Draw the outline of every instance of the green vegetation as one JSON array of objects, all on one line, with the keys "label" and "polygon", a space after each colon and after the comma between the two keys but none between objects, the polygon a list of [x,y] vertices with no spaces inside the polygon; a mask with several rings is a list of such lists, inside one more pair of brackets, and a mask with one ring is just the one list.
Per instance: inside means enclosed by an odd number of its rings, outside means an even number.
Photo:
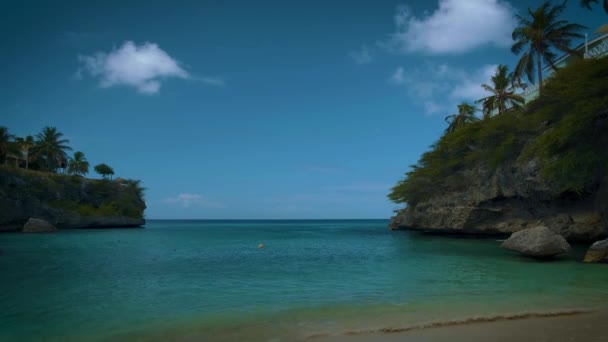
[{"label": "green vegetation", "polygon": [[458,107],[458,113],[446,116],[445,121],[449,124],[445,131],[446,133],[453,132],[460,127],[462,127],[467,124],[479,120],[475,115],[477,109],[473,106],[463,101]]},{"label": "green vegetation", "polygon": [[566,6],[566,0],[560,5],[552,6],[550,2],[546,1],[535,11],[529,10],[530,19],[516,15],[518,25],[512,33],[512,37],[515,42],[511,49],[513,53],[518,54],[526,49],[517,64],[515,71],[515,77],[519,79],[525,74],[528,78],[530,82],[534,82],[534,70],[536,70],[538,76],[539,92],[542,92],[543,83],[542,74],[542,60],[546,61],[555,71],[556,67],[553,63],[557,55],[552,51],[552,47],[560,51],[568,53],[573,52],[569,47],[573,38],[585,38],[579,31],[585,30],[584,26],[558,19],[559,15],[562,13]]},{"label": "green vegetation", "polygon": [[[591,9],[591,3],[598,3],[598,0],[581,0],[580,2],[581,6]],[[608,0],[603,0],[603,7],[606,13],[607,12],[608,14]]]},{"label": "green vegetation", "polygon": [[[500,64],[492,80],[492,86],[482,85],[491,95],[475,102],[482,104],[483,120],[478,119],[473,106],[463,103],[458,106],[458,113],[446,117],[448,126],[443,135],[420,159],[393,188],[388,197],[395,202],[412,206],[445,193],[466,190],[476,170],[494,171],[500,167],[521,167],[533,160],[540,169],[540,177],[556,189],[556,196],[569,193],[582,195],[595,190],[608,174],[608,81],[608,57],[598,59],[578,60],[558,70],[554,63],[556,55],[553,51],[573,52],[569,47],[572,39],[584,37],[579,33],[584,26],[560,20],[559,16],[565,8],[566,2],[553,6],[547,1],[535,10],[528,9],[530,19],[517,15],[519,25],[514,30],[512,52],[518,54],[525,49],[513,74],[509,74],[506,66]],[[524,105],[524,100],[518,93],[518,88],[523,88],[521,77],[525,74],[533,83],[535,70],[539,80],[539,97]],[[542,84],[542,60],[554,69],[554,75]],[[581,1],[581,5],[588,8],[598,0]],[[608,0],[604,0],[604,6],[608,13]]]},{"label": "green vegetation", "polygon": [[[64,134],[58,131],[56,127],[44,127],[41,132],[36,135],[36,138],[30,135],[23,137],[18,137],[10,133],[7,127],[0,126],[0,163],[11,165],[22,168],[57,173],[65,173],[78,176],[85,176],[89,171],[89,164],[83,152],[79,151],[75,152],[72,157],[68,157],[66,151],[72,150],[67,139],[63,139]],[[114,174],[114,170],[107,165],[102,163],[95,167],[95,171],[101,175],[104,179],[110,179]]]},{"label": "green vegetation", "polygon": [[608,95],[608,58],[577,61],[559,70],[546,83],[543,93],[535,100],[522,109],[512,109],[505,115],[500,115],[464,125],[443,135],[419,161],[393,189],[388,197],[395,202],[412,205],[432,198],[446,192],[466,189],[468,184],[463,172],[477,167],[494,169],[502,165],[516,165],[535,160],[540,164],[540,177],[560,188],[562,193],[582,193],[593,190],[608,173]]},{"label": "green vegetation", "polygon": [[88,174],[89,164],[84,155],[85,154],[77,150],[72,158],[70,158],[68,165],[68,174],[74,175],[78,175],[82,176]]},{"label": "green vegetation", "polygon": [[88,216],[124,216],[142,219],[145,206],[143,199],[144,191],[140,181],[119,179],[112,181],[114,170],[106,164],[99,164],[93,169],[102,176],[103,180],[96,180],[83,178],[89,171],[89,163],[84,153],[78,150],[70,158],[65,151],[71,150],[68,140],[54,127],[44,127],[40,133],[35,136],[17,137],[9,132],[8,128],[0,126],[0,170],[0,197],[11,198],[17,202],[47,204],[51,207],[65,211],[69,215],[70,213]]},{"label": "green vegetation", "polygon": [[508,73],[508,67],[504,65],[499,65],[494,76],[491,77],[492,85],[482,84],[482,88],[493,95],[491,95],[475,102],[483,105],[483,115],[485,119],[495,114],[499,115],[505,112],[508,108],[517,107],[521,107],[524,103],[524,97],[516,93],[516,92],[520,85],[516,81],[514,75]]},{"label": "green vegetation", "polygon": [[55,127],[50,127],[46,126],[37,136],[37,140],[34,147],[36,156],[42,163],[45,170],[54,172],[59,168],[63,168],[67,160],[66,150],[71,150],[71,147],[68,146],[69,140],[65,139],[61,139],[64,133],[60,133]]},{"label": "green vegetation", "polygon": [[143,198],[144,190],[140,181],[120,179],[111,181],[90,179],[46,172],[21,169],[3,165],[0,168],[0,196],[22,203],[24,211],[30,205],[35,206],[27,210],[35,210],[40,207],[46,206],[63,211],[63,215],[106,216],[123,216],[135,218],[143,218],[145,206]]},{"label": "green vegetation", "polygon": [[111,179],[112,175],[114,175],[114,172],[112,168],[106,164],[102,163],[103,164],[99,164],[94,167],[95,172],[101,175],[103,179]]}]

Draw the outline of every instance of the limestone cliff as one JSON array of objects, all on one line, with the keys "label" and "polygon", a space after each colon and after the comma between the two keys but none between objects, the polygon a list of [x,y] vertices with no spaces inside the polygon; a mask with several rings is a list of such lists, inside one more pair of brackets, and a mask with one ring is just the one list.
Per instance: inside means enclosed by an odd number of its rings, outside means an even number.
[{"label": "limestone cliff", "polygon": [[594,241],[605,235],[608,229],[608,95],[608,58],[576,61],[554,73],[546,82],[539,97],[522,108],[514,108],[501,114],[465,124],[444,133],[394,187],[388,198],[405,206],[392,220],[391,229],[413,229],[445,233],[486,234],[506,234],[542,224],[571,241]]},{"label": "limestone cliff", "polygon": [[43,172],[31,171],[4,166],[0,170],[0,231],[19,231],[30,217],[44,219],[59,228],[94,228],[117,227],[138,227],[144,224],[143,214],[145,207],[139,182],[121,179],[115,180],[96,180],[75,176],[61,175]]},{"label": "limestone cliff", "polygon": [[561,193],[559,189],[544,181],[539,176],[539,165],[535,162],[530,162],[523,165],[513,164],[502,166],[493,171],[479,167],[464,171],[460,174],[462,181],[468,185],[465,190],[443,193],[401,210],[392,219],[390,229],[411,229],[442,233],[485,234],[506,235],[542,223],[571,242],[596,241],[608,232],[608,182],[604,183],[591,193],[582,195]]}]

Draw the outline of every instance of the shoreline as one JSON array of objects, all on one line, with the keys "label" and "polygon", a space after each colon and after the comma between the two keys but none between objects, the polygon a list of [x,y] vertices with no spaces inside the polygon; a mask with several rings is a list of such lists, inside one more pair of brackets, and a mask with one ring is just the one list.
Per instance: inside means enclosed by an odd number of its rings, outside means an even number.
[{"label": "shoreline", "polygon": [[589,309],[574,309],[540,312],[525,312],[509,314],[478,316],[441,321],[436,321],[403,327],[388,327],[371,330],[347,331],[337,334],[322,334],[307,336],[306,341],[323,342],[364,342],[379,341],[383,342],[404,341],[453,342],[479,340],[506,341],[608,341],[608,332],[605,328],[605,323],[608,319],[608,311]]}]

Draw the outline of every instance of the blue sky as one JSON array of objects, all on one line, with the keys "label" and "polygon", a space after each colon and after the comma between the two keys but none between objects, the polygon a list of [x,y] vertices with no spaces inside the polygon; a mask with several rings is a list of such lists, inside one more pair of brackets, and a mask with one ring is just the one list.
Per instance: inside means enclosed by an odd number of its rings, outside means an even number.
[{"label": "blue sky", "polygon": [[[457,103],[482,97],[481,83],[486,82],[499,62],[513,68],[517,58],[509,50],[514,14],[540,5],[542,1],[428,0],[422,1],[305,1],[175,1],[171,2],[129,1],[3,1],[0,10],[0,123],[18,135],[36,134],[46,125],[56,126],[70,139],[72,148],[83,151],[92,165],[103,162],[113,166],[118,177],[141,179],[146,187],[147,218],[389,218],[396,206],[385,198],[390,188],[445,129],[444,115],[453,113]],[[592,12],[580,8],[577,1],[571,1],[563,18],[587,25],[590,33],[608,19],[599,6]]]}]

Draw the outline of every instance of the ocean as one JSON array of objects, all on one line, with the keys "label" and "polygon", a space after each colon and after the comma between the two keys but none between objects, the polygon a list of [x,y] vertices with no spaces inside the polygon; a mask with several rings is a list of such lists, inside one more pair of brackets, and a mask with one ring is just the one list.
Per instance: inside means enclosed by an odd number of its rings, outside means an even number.
[{"label": "ocean", "polygon": [[507,313],[544,312],[583,308],[603,308],[608,306],[608,266],[580,263],[586,246],[576,246],[572,252],[551,262],[540,262],[522,257],[500,248],[497,240],[440,237],[405,231],[388,231],[388,220],[180,220],[149,220],[144,229],[112,229],[68,230],[47,234],[0,234],[0,341],[139,340],[286,341],[309,339],[318,336],[405,327],[428,322]]}]

